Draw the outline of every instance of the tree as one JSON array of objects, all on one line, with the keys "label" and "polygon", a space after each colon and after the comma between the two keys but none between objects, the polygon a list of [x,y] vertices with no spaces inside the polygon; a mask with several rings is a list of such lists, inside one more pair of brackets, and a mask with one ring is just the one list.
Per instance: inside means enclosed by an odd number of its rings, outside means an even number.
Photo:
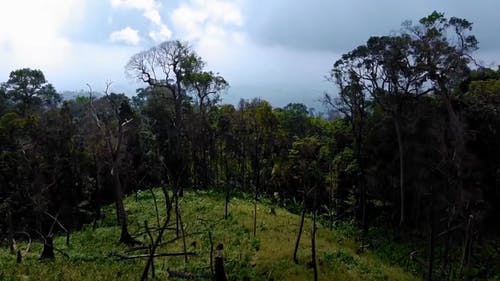
[{"label": "tree", "polygon": [[357,167],[356,185],[358,190],[358,198],[357,198],[359,209],[357,213],[358,219],[365,233],[367,231],[366,210],[366,196],[365,151],[365,137],[367,129],[367,124],[368,112],[370,104],[359,73],[359,69],[363,66],[356,60],[341,60],[336,61],[329,75],[328,79],[339,87],[339,96],[336,100],[326,93],[324,102],[342,112],[349,122],[353,136],[353,149],[356,161]]},{"label": "tree", "polygon": [[167,41],[146,51],[143,51],[132,56],[126,66],[126,70],[129,76],[154,87],[162,87],[166,88],[170,91],[175,109],[175,126],[179,131],[182,127],[182,106],[187,97],[185,87],[189,81],[188,77],[192,77],[194,73],[199,71],[203,67],[203,63],[200,57],[196,55],[188,44],[178,41]]},{"label": "tree", "polygon": [[154,88],[166,88],[166,98],[170,100],[173,105],[174,113],[172,134],[169,138],[169,144],[171,148],[169,157],[174,159],[173,165],[168,167],[172,178],[184,181],[174,188],[182,194],[182,185],[188,184],[186,175],[189,169],[188,155],[189,141],[186,135],[185,121],[183,117],[186,105],[190,100],[188,95],[191,91],[198,97],[199,108],[204,108],[211,99],[210,96],[215,96],[227,86],[227,82],[221,77],[210,72],[204,71],[205,62],[192,49],[187,43],[175,40],[164,42],[148,50],[135,54],[131,58],[126,66],[126,70],[130,77],[145,83]]},{"label": "tree", "polygon": [[[94,97],[90,96],[89,103],[89,110],[94,120],[95,124],[102,139],[102,145],[107,153],[107,157],[111,164],[110,173],[113,178],[113,182],[117,217],[118,222],[121,228],[120,242],[127,243],[135,243],[128,231],[127,215],[123,203],[124,194],[122,182],[120,175],[121,170],[120,163],[123,156],[123,150],[126,139],[126,132],[128,128],[134,120],[134,115],[129,104],[128,98],[124,95],[119,95],[108,92],[112,83],[107,83],[106,88],[104,92],[105,96],[96,102],[92,101]],[[89,85],[90,94],[92,90]]]},{"label": "tree", "polygon": [[[468,34],[472,29],[472,23],[464,19],[453,17],[448,19],[441,13],[435,11],[428,16],[421,19],[417,25],[406,23],[406,33],[414,39],[416,52],[415,60],[417,64],[425,73],[426,81],[432,88],[434,95],[439,98],[447,113],[449,130],[444,131],[450,135],[442,138],[450,144],[450,148],[445,146],[441,153],[446,163],[450,163],[452,168],[444,171],[445,176],[449,178],[445,191],[453,187],[457,192],[449,193],[447,204],[447,225],[444,252],[444,268],[448,265],[451,233],[451,227],[460,216],[467,217],[467,202],[463,202],[466,192],[464,168],[466,164],[467,149],[466,144],[466,127],[460,112],[455,104],[457,99],[456,90],[460,85],[470,74],[469,64],[473,62],[472,53],[478,49],[478,43],[474,35]],[[432,277],[429,272],[429,279]]]},{"label": "tree", "polygon": [[308,121],[308,113],[307,108],[304,104],[298,103],[290,103],[283,108],[284,125],[290,133],[290,138],[295,136],[300,137],[304,137],[307,135]]},{"label": "tree", "polygon": [[4,85],[0,85],[0,116],[4,114],[8,109],[9,106],[7,96],[5,92],[4,86],[3,88],[2,86]]},{"label": "tree", "polygon": [[295,263],[298,263],[297,253],[300,241],[302,235],[305,215],[307,208],[307,202],[312,198],[311,208],[313,212],[314,221],[313,219],[312,246],[312,259],[311,264],[313,265],[315,272],[315,280],[317,280],[315,253],[315,245],[316,219],[318,191],[322,184],[322,175],[320,151],[321,151],[321,143],[316,137],[306,137],[304,138],[296,138],[289,153],[289,160],[291,163],[291,169],[290,173],[296,178],[294,180],[302,187],[303,204],[302,208],[303,208],[297,239],[295,245],[293,259]]},{"label": "tree", "polygon": [[443,14],[435,11],[430,15],[420,20],[418,25],[406,24],[406,29],[408,36],[411,36],[415,42],[416,54],[415,60],[426,76],[427,80],[431,85],[434,94],[442,100],[448,114],[451,136],[452,134],[454,150],[450,158],[455,167],[455,174],[454,176],[457,180],[458,189],[462,190],[463,162],[465,154],[465,130],[464,125],[457,111],[453,105],[454,96],[452,91],[457,88],[461,82],[467,78],[470,72],[469,63],[473,62],[472,53],[478,49],[478,43],[474,35],[467,34],[472,30],[472,23],[464,19],[453,17],[446,19]]},{"label": "tree", "polygon": [[43,73],[41,70],[33,70],[28,68],[25,68],[14,71],[12,71],[9,76],[9,80],[4,85],[7,96],[19,109],[20,114],[23,116],[36,112],[38,105],[47,108],[56,106],[62,99],[51,84],[47,82]]},{"label": "tree", "polygon": [[220,93],[226,89],[228,85],[224,78],[212,72],[204,71],[190,73],[186,78],[187,90],[192,93],[195,103],[189,124],[190,134],[192,145],[193,175],[195,186],[201,185],[205,190],[212,182],[213,167],[209,164],[211,164],[210,158],[214,158],[214,149],[211,149],[215,141],[214,130],[208,116],[210,110],[220,98]]},{"label": "tree", "polygon": [[[344,73],[345,76],[354,75],[359,84],[359,90],[365,92],[392,118],[397,140],[399,157],[400,212],[400,225],[402,225],[405,219],[405,175],[404,144],[402,128],[402,122],[408,114],[408,107],[413,99],[428,94],[432,89],[422,89],[425,81],[425,74],[416,62],[414,45],[410,36],[406,35],[371,37],[366,43],[343,55],[330,75],[329,79],[333,81],[333,76]],[[327,98],[327,102],[331,103],[331,98]]]}]

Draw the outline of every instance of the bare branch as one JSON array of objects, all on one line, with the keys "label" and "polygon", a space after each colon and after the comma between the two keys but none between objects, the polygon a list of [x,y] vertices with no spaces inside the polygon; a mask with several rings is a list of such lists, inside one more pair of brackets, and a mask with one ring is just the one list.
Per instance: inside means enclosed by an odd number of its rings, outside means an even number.
[{"label": "bare branch", "polygon": [[125,256],[118,254],[114,254],[110,255],[113,256],[119,259],[120,260],[139,259],[145,258],[149,259],[152,257],[167,257],[184,256],[186,255],[193,256],[197,254],[196,252],[189,252],[183,253],[185,252],[182,252],[178,253],[162,253],[150,255],[148,254],[139,255],[131,256]]}]

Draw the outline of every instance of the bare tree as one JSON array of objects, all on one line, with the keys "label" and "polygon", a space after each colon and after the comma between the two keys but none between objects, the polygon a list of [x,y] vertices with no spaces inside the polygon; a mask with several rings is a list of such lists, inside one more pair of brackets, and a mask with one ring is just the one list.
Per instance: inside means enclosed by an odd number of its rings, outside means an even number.
[{"label": "bare tree", "polygon": [[133,118],[127,110],[127,104],[123,100],[120,105],[117,100],[112,97],[110,93],[111,82],[107,82],[106,87],[104,92],[105,96],[105,100],[110,108],[110,112],[113,116],[114,123],[110,120],[103,121],[94,105],[94,98],[91,86],[87,84],[89,91],[89,110],[101,135],[103,136],[104,145],[111,163],[111,168],[110,173],[113,178],[113,183],[115,198],[115,203],[118,223],[120,224],[121,229],[120,242],[127,243],[135,243],[128,231],[127,216],[123,202],[124,193],[120,177],[120,160],[126,132],[129,125],[133,122]]}]

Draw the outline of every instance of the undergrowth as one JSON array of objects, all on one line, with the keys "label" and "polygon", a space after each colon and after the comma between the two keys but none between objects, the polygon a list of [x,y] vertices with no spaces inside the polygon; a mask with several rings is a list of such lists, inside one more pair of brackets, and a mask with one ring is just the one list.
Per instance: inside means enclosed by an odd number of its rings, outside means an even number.
[{"label": "undergrowth", "polygon": [[[209,234],[215,245],[222,243],[224,247],[225,267],[229,280],[300,280],[312,280],[313,272],[308,263],[311,257],[310,240],[312,221],[307,218],[299,249],[299,264],[294,264],[292,258],[300,217],[282,208],[275,208],[276,214],[270,212],[272,204],[268,199],[258,204],[257,223],[257,236],[253,237],[253,203],[251,198],[241,193],[231,198],[228,218],[224,220],[224,193],[192,191],[186,192],[180,203],[187,237],[188,251],[197,252],[185,263],[183,257],[163,257],[155,259],[156,278],[161,281],[167,278],[169,270],[188,272],[192,273],[196,280],[207,280],[210,272],[209,255],[210,251]],[[104,209],[105,217],[96,223],[71,234],[70,246],[66,246],[64,237],[57,237],[54,241],[54,245],[69,256],[66,257],[56,252],[56,258],[52,261],[40,261],[41,243],[32,244],[30,251],[24,255],[22,263],[16,264],[16,256],[4,248],[0,249],[0,280],[139,280],[145,264],[145,260],[119,260],[116,255],[130,255],[143,254],[147,252],[127,252],[127,246],[118,243],[120,233],[113,207],[109,206]],[[399,280],[410,281],[419,279],[391,261],[390,250],[386,255],[368,250],[361,254],[356,253],[358,244],[355,240],[355,227],[339,224],[333,230],[320,226],[317,233],[317,254],[320,280]],[[135,196],[130,196],[124,200],[129,219],[130,230],[139,241],[148,242],[147,234],[138,234],[144,231],[144,221],[152,228],[158,224],[151,191],[141,191]],[[172,243],[159,247],[158,253],[182,252],[182,239],[177,239]],[[160,224],[165,215],[163,195],[159,189],[154,190],[160,214]],[[175,238],[175,231],[169,230],[165,232],[164,242]],[[19,242],[19,247],[23,248],[25,244]]]}]

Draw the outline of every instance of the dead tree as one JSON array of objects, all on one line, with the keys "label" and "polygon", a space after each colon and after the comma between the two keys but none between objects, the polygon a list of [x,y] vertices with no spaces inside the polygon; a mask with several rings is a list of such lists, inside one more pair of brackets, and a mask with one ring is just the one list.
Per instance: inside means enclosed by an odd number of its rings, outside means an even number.
[{"label": "dead tree", "polygon": [[99,131],[104,138],[105,146],[111,162],[111,169],[110,173],[113,178],[113,182],[115,197],[115,203],[118,223],[120,224],[121,229],[120,242],[128,244],[132,244],[136,242],[131,236],[128,231],[127,215],[124,207],[123,200],[124,195],[120,175],[120,163],[121,152],[127,126],[134,120],[132,119],[128,119],[121,114],[120,106],[110,97],[109,91],[112,83],[107,81],[104,93],[112,108],[112,112],[117,120],[117,125],[114,129],[110,124],[105,124],[100,118],[93,104],[92,88],[88,83],[89,93],[89,110],[94,120]]},{"label": "dead tree", "polygon": [[[42,253],[40,257],[40,259],[53,259],[55,255],[54,254],[54,248],[55,250],[53,243],[54,229],[55,225],[58,225],[62,230],[66,232],[66,245],[69,245],[70,239],[70,232],[60,223],[58,219],[57,220],[58,214],[54,216],[49,213],[45,211],[44,213],[52,219],[53,219],[53,222],[49,230],[48,235],[44,236],[40,234],[43,240],[43,248]],[[19,258],[20,252],[18,252],[18,260],[20,260]]]},{"label": "dead tree", "polygon": [[224,267],[223,248],[223,244],[221,243],[216,247],[217,253],[215,259],[215,272],[213,278],[214,281],[227,281],[227,278]]},{"label": "dead tree", "polygon": [[[142,275],[141,277],[141,281],[147,280],[148,275],[150,268],[152,268],[152,272],[154,275],[154,261],[155,253],[158,247],[163,236],[164,231],[166,230],[170,222],[171,218],[171,212],[173,207],[172,204],[171,200],[167,192],[163,192],[165,193],[165,197],[167,209],[166,217],[162,226],[160,229],[156,238],[152,244],[150,247],[148,259]],[[151,236],[151,241],[153,242],[153,240]]]},{"label": "dead tree", "polygon": [[54,254],[53,238],[50,234],[49,236],[44,237],[44,244],[41,256],[40,257],[41,260],[48,259],[53,259],[55,255]]}]

